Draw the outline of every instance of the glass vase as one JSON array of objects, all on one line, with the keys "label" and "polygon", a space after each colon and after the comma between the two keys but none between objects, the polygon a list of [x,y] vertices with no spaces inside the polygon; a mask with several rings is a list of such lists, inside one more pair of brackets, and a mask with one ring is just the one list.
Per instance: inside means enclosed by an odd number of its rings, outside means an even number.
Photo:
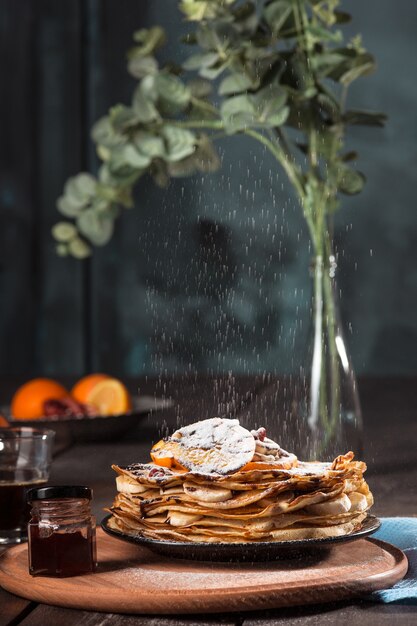
[{"label": "glass vase", "polygon": [[306,358],[301,368],[301,375],[291,409],[291,420],[294,439],[299,457],[304,460],[332,460],[337,456],[350,450],[360,459],[362,452],[362,417],[356,379],[344,336],[340,319],[338,295],[335,276],[337,267],[335,257],[331,254],[329,257],[315,256],[312,266],[313,294],[311,310],[311,327]]}]

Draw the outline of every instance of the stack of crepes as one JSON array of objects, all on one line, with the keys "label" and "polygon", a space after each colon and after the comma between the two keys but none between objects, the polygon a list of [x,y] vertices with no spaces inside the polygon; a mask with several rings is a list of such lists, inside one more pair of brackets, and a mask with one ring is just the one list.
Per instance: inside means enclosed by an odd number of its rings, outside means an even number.
[{"label": "stack of crepes", "polygon": [[363,477],[366,466],[363,462],[354,461],[352,451],[338,457],[331,463],[302,462],[267,437],[264,427],[251,432],[240,426],[238,420],[213,418],[181,428],[168,438],[157,443],[151,450],[152,463],[131,465],[126,467],[112,466],[118,475],[116,480],[118,493],[110,510],[112,515],[108,522],[110,527],[130,535],[141,535],[151,539],[189,542],[226,542],[283,541],[346,535],[360,528],[373,501],[372,495]]}]

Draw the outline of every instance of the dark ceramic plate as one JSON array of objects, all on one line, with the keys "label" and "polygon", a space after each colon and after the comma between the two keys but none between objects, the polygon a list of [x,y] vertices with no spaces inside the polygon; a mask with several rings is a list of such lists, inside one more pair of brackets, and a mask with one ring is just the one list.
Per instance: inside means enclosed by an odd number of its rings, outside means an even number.
[{"label": "dark ceramic plate", "polygon": [[57,449],[61,449],[75,442],[96,442],[116,439],[135,427],[144,416],[152,412],[168,408],[172,405],[172,401],[149,396],[132,396],[132,410],[124,414],[107,416],[81,417],[82,418],[52,416],[44,419],[28,420],[14,420],[10,413],[10,406],[0,407],[0,413],[4,415],[12,426],[25,426],[55,430],[55,444]]},{"label": "dark ceramic plate", "polygon": [[374,515],[368,515],[359,531],[343,536],[313,539],[271,542],[235,543],[189,543],[170,541],[153,540],[139,535],[131,536],[108,527],[108,522],[111,515],[107,515],[101,522],[101,526],[106,533],[121,540],[143,546],[158,554],[169,557],[193,560],[227,562],[241,562],[248,561],[252,562],[271,561],[290,558],[319,558],[321,554],[335,545],[352,541],[365,537],[375,532],[381,525],[379,520]]}]

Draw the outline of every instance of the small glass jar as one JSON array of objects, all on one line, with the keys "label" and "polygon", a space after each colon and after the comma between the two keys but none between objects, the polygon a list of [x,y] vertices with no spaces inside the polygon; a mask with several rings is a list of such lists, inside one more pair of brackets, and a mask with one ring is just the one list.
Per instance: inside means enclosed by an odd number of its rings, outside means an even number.
[{"label": "small glass jar", "polygon": [[84,486],[57,486],[32,489],[28,493],[28,501],[31,505],[31,518],[28,525],[29,555],[29,573],[33,576],[42,576],[63,577],[95,572],[96,564],[96,544],[95,535],[96,523],[91,511],[92,490]]}]

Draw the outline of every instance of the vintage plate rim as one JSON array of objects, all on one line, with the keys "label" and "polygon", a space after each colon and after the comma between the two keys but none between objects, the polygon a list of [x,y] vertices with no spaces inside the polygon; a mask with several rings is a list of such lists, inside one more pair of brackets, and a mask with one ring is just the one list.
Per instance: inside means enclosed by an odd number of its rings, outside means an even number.
[{"label": "vintage plate rim", "polygon": [[[242,557],[249,547],[251,553],[263,550],[272,550],[277,556],[281,550],[284,553],[296,552],[304,549],[309,550],[328,548],[335,544],[348,543],[371,535],[380,528],[381,522],[375,515],[368,514],[361,529],[348,535],[333,537],[326,537],[315,539],[292,540],[275,542],[227,543],[208,543],[202,542],[190,543],[171,541],[155,540],[138,535],[134,537],[112,529],[107,526],[108,521],[112,515],[108,514],[101,520],[101,527],[108,535],[123,541],[148,548],[153,551],[162,554],[159,550],[171,547],[176,549],[185,547],[186,552],[211,551],[219,554],[231,551],[236,552],[242,549]],[[177,555],[172,555],[175,559]],[[184,555],[183,559],[188,558]]]}]

